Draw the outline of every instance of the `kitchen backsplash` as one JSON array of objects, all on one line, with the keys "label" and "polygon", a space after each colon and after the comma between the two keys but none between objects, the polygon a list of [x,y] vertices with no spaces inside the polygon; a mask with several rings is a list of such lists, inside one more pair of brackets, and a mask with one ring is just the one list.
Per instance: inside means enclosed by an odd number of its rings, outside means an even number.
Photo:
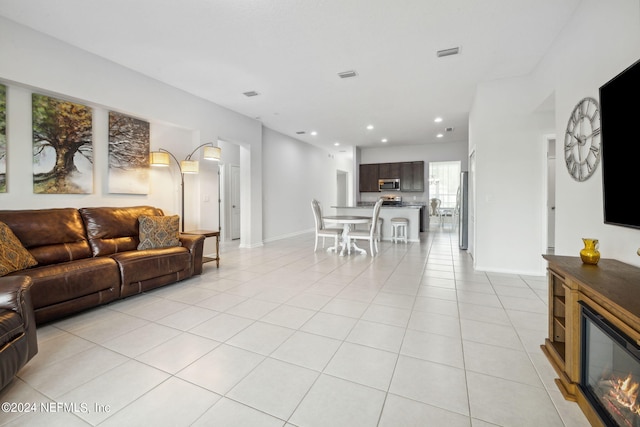
[{"label": "kitchen backsplash", "polygon": [[428,199],[426,192],[418,194],[414,193],[406,193],[394,191],[395,192],[360,192],[360,202],[375,202],[379,198],[385,196],[402,196],[402,202],[407,204],[420,203],[426,203]]}]

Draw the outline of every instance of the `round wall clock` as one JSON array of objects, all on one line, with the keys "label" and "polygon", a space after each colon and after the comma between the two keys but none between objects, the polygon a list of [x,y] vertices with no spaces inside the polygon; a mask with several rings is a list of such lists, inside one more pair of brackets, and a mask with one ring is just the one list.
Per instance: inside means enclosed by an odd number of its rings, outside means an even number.
[{"label": "round wall clock", "polygon": [[601,154],[600,145],[601,141],[600,134],[600,113],[598,101],[590,97],[581,100],[575,107],[568,121],[565,137],[564,146],[564,155],[568,173],[576,180],[582,182],[592,176],[600,161]]}]

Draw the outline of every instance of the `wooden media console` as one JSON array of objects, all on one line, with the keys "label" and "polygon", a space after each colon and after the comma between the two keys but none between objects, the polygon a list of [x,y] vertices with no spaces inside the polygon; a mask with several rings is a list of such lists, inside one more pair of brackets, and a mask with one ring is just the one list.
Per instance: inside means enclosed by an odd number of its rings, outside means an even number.
[{"label": "wooden media console", "polygon": [[565,398],[577,402],[591,424],[595,426],[602,426],[603,422],[579,386],[581,379],[582,348],[581,321],[581,304],[585,304],[612,325],[640,346],[640,268],[611,259],[601,259],[597,265],[583,264],[579,257],[542,255],[548,262],[549,291],[548,302],[548,337],[541,347],[559,377],[555,382]]}]

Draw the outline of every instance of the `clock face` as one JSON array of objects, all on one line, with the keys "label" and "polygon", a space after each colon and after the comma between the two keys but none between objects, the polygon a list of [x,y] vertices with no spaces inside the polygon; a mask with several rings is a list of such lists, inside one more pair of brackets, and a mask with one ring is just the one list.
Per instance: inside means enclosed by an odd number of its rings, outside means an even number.
[{"label": "clock face", "polygon": [[599,163],[601,154],[600,145],[601,141],[600,134],[600,115],[598,102],[593,98],[587,97],[580,101],[575,107],[568,121],[565,137],[564,146],[564,156],[568,172],[576,181],[584,181],[592,176]]}]

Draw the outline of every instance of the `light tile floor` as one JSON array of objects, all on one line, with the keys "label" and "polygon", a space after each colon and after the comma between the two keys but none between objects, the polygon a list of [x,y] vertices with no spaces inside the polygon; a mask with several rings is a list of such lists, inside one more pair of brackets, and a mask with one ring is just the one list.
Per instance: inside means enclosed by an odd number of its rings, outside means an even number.
[{"label": "light tile floor", "polygon": [[376,258],[360,255],[340,257],[320,250],[314,254],[312,234],[269,243],[257,249],[239,249],[236,244],[223,244],[221,269],[206,263],[203,275],[40,327],[38,331],[40,351],[11,384],[0,393],[0,401],[21,404],[22,413],[0,412],[0,425],[88,426],[350,426],[588,426],[576,403],[565,402],[553,381],[555,373],[539,348],[546,334],[546,278],[474,272],[470,256],[457,248],[456,231],[434,227],[417,244],[381,243],[381,254]]}]

